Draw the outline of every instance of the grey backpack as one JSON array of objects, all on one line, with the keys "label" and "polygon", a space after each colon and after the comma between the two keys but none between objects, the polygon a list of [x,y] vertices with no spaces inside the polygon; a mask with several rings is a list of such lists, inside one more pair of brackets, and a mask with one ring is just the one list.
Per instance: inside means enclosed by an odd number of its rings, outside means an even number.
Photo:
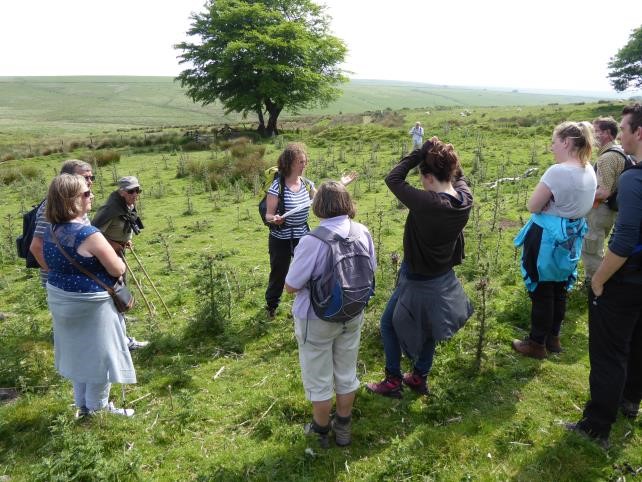
[{"label": "grey backpack", "polygon": [[310,280],[310,299],[313,310],[317,317],[323,320],[331,322],[346,322],[360,314],[366,307],[369,300],[374,294],[375,279],[368,247],[359,241],[361,229],[351,221],[348,237],[344,238],[326,228],[320,226],[308,234],[326,243],[330,249],[326,268],[319,278]]}]

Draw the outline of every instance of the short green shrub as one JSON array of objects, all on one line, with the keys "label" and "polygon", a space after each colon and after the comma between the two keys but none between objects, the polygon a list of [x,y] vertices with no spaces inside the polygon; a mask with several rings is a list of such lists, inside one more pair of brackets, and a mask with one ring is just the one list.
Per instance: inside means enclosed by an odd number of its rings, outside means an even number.
[{"label": "short green shrub", "polygon": [[95,162],[98,167],[102,167],[119,162],[121,158],[120,153],[112,150],[106,150],[104,151],[95,151],[89,159],[85,158],[83,160],[93,164]]},{"label": "short green shrub", "polygon": [[0,184],[7,185],[24,180],[31,180],[39,178],[41,175],[40,171],[34,166],[22,166],[18,167],[13,167],[2,169],[0,169]]}]

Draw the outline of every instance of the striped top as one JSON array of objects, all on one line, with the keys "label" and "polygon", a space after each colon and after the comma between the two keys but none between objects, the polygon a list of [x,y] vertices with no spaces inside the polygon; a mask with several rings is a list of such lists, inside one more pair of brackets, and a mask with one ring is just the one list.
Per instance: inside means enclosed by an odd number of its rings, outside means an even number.
[{"label": "striped top", "polygon": [[[37,211],[36,221],[36,225],[33,236],[36,238],[44,238],[45,231],[49,229],[50,223],[46,220],[45,213],[47,203],[46,198]],[[40,276],[41,284],[44,288],[47,282],[48,273],[40,268]]]},{"label": "striped top", "polygon": [[[280,229],[272,229],[269,234],[278,239],[285,239],[300,238],[306,234],[309,230],[307,223],[309,215],[309,208],[300,211],[286,218],[285,222]],[[310,203],[310,193],[314,188],[314,183],[309,180],[304,181],[301,177],[301,187],[298,192],[293,192],[285,184],[284,189],[284,203],[285,213],[302,204]],[[279,193],[279,176],[272,183],[268,190],[268,194],[275,195],[278,199]]]}]

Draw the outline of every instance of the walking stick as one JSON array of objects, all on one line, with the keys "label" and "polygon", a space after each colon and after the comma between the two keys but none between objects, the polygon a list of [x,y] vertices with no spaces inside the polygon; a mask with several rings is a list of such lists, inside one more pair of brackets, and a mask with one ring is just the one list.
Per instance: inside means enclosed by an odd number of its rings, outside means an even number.
[{"label": "walking stick", "polygon": [[129,248],[139,265],[156,294],[159,298],[167,313],[170,318],[172,318],[172,316],[162,297],[161,296],[156,287],[143,265],[140,259],[134,251],[131,245]]},{"label": "walking stick", "polygon": [[127,269],[129,272],[144,300],[145,301],[151,316],[155,316],[155,309],[152,308],[152,306],[145,295],[142,289],[142,287],[136,278],[134,274],[126,260],[124,258],[121,258],[125,264]]}]

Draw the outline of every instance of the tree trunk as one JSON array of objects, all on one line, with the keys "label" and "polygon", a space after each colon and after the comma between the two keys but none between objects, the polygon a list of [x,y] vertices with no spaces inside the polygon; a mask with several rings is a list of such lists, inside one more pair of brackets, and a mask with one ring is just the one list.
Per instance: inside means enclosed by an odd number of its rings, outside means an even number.
[{"label": "tree trunk", "polygon": [[256,111],[259,123],[257,131],[261,136],[266,136],[266,130],[263,113],[262,107],[259,103],[256,108]]},{"label": "tree trunk", "polygon": [[269,115],[266,134],[271,137],[275,136],[279,134],[277,124],[278,117],[282,111],[283,107],[274,103],[269,99],[265,99],[266,110],[268,111]]}]

